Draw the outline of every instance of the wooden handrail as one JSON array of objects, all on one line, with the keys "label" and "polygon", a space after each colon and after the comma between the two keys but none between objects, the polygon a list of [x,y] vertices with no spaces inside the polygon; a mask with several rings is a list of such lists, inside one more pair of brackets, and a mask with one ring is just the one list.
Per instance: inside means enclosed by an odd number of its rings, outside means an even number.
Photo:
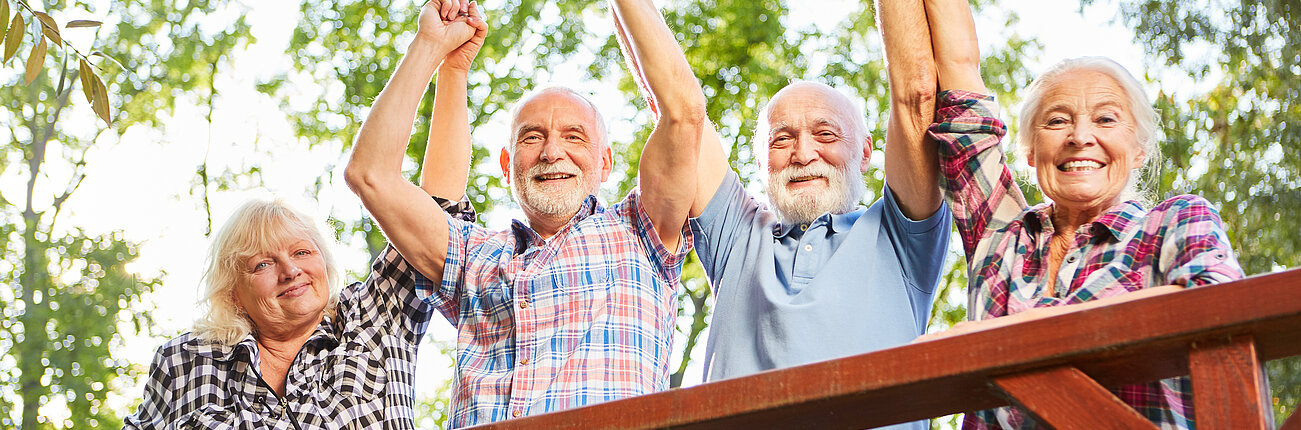
[{"label": "wooden handrail", "polygon": [[[1107,388],[1189,374],[1189,350],[1197,345],[1236,345],[1245,339],[1259,362],[1301,354],[1301,268],[1141,299],[849,357],[567,410],[514,419],[477,427],[487,429],[582,428],[867,428],[1007,405],[1006,395],[992,381],[1014,375],[1057,368],[1075,368]],[[1066,369],[1053,374],[1074,375]]]}]

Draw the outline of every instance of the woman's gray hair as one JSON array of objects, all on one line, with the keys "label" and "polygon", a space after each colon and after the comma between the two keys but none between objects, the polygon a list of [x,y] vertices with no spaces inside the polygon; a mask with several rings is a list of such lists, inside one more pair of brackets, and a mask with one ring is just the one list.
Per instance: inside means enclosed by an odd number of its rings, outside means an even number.
[{"label": "woman's gray hair", "polygon": [[1135,123],[1136,142],[1145,155],[1144,164],[1130,175],[1130,180],[1122,194],[1122,199],[1133,199],[1146,200],[1145,194],[1137,190],[1143,179],[1150,180],[1157,174],[1160,162],[1160,146],[1157,141],[1158,127],[1158,116],[1141,83],[1120,64],[1106,57],[1092,56],[1062,60],[1040,75],[1027,89],[1017,122],[1017,145],[1018,155],[1027,160],[1034,144],[1032,129],[1035,118],[1041,108],[1042,98],[1047,88],[1071,72],[1080,71],[1093,71],[1105,74],[1117,82],[1125,94]]},{"label": "woman's gray hair", "polygon": [[340,275],[330,246],[332,242],[322,234],[322,230],[311,218],[279,199],[269,200],[253,199],[240,206],[212,238],[203,276],[203,296],[200,300],[201,314],[194,324],[193,333],[201,339],[226,345],[236,344],[257,329],[236,302],[234,294],[236,286],[247,282],[246,262],[256,254],[276,249],[291,241],[306,239],[314,243],[320,252],[325,264],[331,297],[326,306],[326,314],[333,318],[341,289]]}]

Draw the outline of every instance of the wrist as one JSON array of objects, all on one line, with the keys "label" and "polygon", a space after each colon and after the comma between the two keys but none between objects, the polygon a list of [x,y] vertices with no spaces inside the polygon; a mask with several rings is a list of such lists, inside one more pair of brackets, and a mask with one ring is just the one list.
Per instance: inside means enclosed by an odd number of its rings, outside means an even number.
[{"label": "wrist", "polygon": [[446,46],[445,40],[431,35],[425,34],[421,32],[417,32],[415,37],[408,46],[408,55],[417,54],[428,54],[439,58],[444,57],[454,48]]}]

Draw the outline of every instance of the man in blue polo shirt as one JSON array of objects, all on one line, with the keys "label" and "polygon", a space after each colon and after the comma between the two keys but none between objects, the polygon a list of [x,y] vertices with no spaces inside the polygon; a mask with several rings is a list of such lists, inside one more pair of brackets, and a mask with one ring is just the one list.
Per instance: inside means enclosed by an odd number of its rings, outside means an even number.
[{"label": "man in blue polo shirt", "polygon": [[[885,150],[887,187],[877,201],[866,208],[858,204],[866,189],[861,176],[868,168],[873,145],[862,113],[848,97],[823,84],[804,82],[792,84],[776,94],[762,112],[753,145],[768,173],[767,190],[771,208],[747,193],[728,163],[716,132],[709,126],[703,133],[697,174],[698,190],[691,212],[696,248],[717,298],[706,354],[706,380],[716,380],[869,352],[907,343],[924,332],[948,243],[951,215],[940,196],[933,149],[924,150],[924,132],[931,119],[936,79],[928,34],[925,13],[920,0],[880,0],[877,9],[885,47],[892,95]],[[646,89],[645,72],[654,58],[628,58],[636,76]],[[630,41],[675,46],[670,35],[662,39]],[[694,85],[694,80],[680,80],[682,85]]]}]

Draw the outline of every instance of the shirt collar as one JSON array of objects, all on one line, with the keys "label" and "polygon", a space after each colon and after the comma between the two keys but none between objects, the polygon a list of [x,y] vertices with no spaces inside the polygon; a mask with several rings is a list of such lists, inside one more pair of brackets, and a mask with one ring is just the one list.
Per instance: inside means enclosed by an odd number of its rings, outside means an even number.
[{"label": "shirt collar", "polygon": [[[251,357],[256,345],[256,337],[250,333],[240,341],[232,345],[227,345],[202,339],[197,337],[183,344],[183,348],[194,354],[210,358],[216,361],[229,361],[244,357]],[[324,348],[329,349],[338,344],[338,338],[334,335],[333,322],[327,314],[316,328],[312,336],[304,343],[304,347],[318,342],[325,343]]]},{"label": "shirt collar", "polygon": [[852,211],[842,214],[835,214],[825,213],[810,223],[802,224],[797,224],[779,223],[773,227],[773,233],[775,237],[779,239],[789,235],[802,236],[804,231],[823,225],[827,226],[828,231],[828,235],[849,230],[863,212],[862,208],[860,207]]},{"label": "shirt collar", "polygon": [[[1130,199],[1116,205],[1093,220],[1091,225],[1096,234],[1107,232],[1114,238],[1119,238],[1141,218],[1147,213],[1139,202]],[[1045,227],[1052,225],[1051,218],[1051,203],[1042,203],[1027,210],[1023,217],[1026,227],[1036,232],[1042,232]]]},{"label": "shirt collar", "polygon": [[[524,222],[515,218],[512,222],[512,230],[516,240],[515,251],[516,254],[521,254],[529,248],[542,245],[546,242],[539,234]],[[561,230],[573,225],[592,215],[601,211],[601,206],[594,195],[589,194],[584,200],[581,206],[568,223]]]}]

